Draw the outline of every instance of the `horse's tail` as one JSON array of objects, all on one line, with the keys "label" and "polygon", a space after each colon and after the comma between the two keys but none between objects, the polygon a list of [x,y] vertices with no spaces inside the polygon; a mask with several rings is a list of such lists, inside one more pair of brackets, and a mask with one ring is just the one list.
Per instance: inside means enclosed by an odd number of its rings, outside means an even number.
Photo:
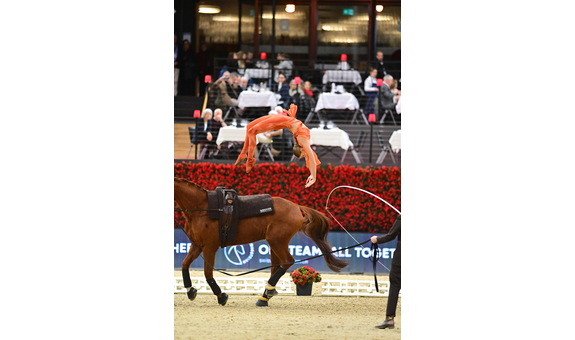
[{"label": "horse's tail", "polygon": [[309,207],[299,206],[305,215],[303,224],[300,230],[314,242],[319,248],[324,256],[327,266],[334,272],[339,272],[348,265],[348,263],[335,257],[332,253],[332,247],[326,238],[329,231],[330,223],[329,218],[322,213]]}]

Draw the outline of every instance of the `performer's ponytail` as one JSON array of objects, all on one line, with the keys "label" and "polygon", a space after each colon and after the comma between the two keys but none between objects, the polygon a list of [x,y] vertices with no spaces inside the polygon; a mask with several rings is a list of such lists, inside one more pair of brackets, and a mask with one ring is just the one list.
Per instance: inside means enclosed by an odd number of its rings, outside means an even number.
[{"label": "performer's ponytail", "polygon": [[298,158],[301,158],[301,148],[299,144],[295,144],[293,147],[292,151],[294,155]]}]

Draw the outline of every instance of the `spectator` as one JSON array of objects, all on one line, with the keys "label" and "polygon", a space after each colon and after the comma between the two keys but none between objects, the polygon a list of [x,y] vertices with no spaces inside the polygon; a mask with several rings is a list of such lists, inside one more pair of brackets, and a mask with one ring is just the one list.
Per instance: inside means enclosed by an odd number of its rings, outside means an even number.
[{"label": "spectator", "polygon": [[218,89],[219,93],[215,103],[216,107],[222,108],[224,105],[229,106],[238,106],[238,94],[235,83],[238,76],[237,73],[233,72],[232,73],[224,72],[224,75],[215,82],[214,81],[213,87]]},{"label": "spectator", "polygon": [[177,36],[178,35],[174,34],[174,96],[177,96],[178,92],[178,83],[180,70],[180,66],[178,64],[178,57],[179,57],[177,41]]},{"label": "spectator", "polygon": [[294,104],[298,107],[298,111],[302,114],[306,114],[310,112],[312,108],[311,98],[302,90],[299,84],[295,84],[294,80],[291,80],[289,84],[290,88],[288,93],[290,97],[289,103],[284,105],[286,108],[290,104]]},{"label": "spectator", "polygon": [[242,77],[245,73],[246,66],[245,63],[246,54],[244,52],[240,51],[238,52],[237,52],[238,74],[242,75]]},{"label": "spectator", "polygon": [[396,104],[397,99],[399,99],[399,95],[394,94],[390,88],[390,87],[393,82],[393,78],[390,74],[383,77],[383,84],[381,88],[381,103],[382,109],[394,109]]},{"label": "spectator", "polygon": [[376,78],[382,78],[386,75],[387,75],[386,69],[385,69],[383,60],[384,56],[383,52],[379,51],[378,51],[376,55],[376,60],[372,62],[371,66],[376,69],[377,69],[378,73]]},{"label": "spectator", "polygon": [[305,81],[303,85],[303,90],[309,100],[312,107],[313,109],[315,106],[316,102],[316,98],[312,88],[312,85],[310,81]]},{"label": "spectator", "polygon": [[[211,144],[213,137],[211,133],[212,125],[211,116],[212,118],[212,109],[206,108],[203,113],[202,118],[197,119],[196,123],[197,125],[197,134],[196,139],[198,143],[206,143]],[[207,151],[208,155],[212,147],[210,144]]]},{"label": "spectator", "polygon": [[288,103],[290,99],[289,92],[289,88],[287,84],[286,77],[283,73],[280,72],[278,76],[278,82],[277,87],[275,93],[280,95],[280,99],[284,108],[289,108]]},{"label": "spectator", "polygon": [[179,94],[189,96],[195,95],[195,81],[197,77],[198,73],[197,60],[194,52],[190,48],[190,44],[188,40],[184,40],[183,43],[179,64],[180,66],[179,89]]},{"label": "spectator", "polygon": [[[208,90],[209,91],[208,100],[208,106],[212,108],[222,108],[223,110],[223,101],[222,99],[220,90],[218,86],[216,86],[216,81],[214,81],[210,86]],[[226,71],[221,77],[222,78],[229,77],[230,73]]]},{"label": "spectator", "polygon": [[[281,63],[273,67],[277,70],[281,70],[286,77],[287,78],[291,77],[292,70],[294,66],[292,61],[290,59],[289,61],[289,56],[285,53],[278,53],[278,54],[277,58],[280,62]],[[279,83],[278,79],[279,73],[274,80]]]},{"label": "spectator", "polygon": [[212,120],[211,133],[212,137],[210,141],[217,150],[212,154],[210,158],[214,158],[219,152],[222,146],[221,145],[217,145],[216,143],[220,128],[225,127],[228,125],[223,121],[222,117],[223,113],[221,109],[217,108],[214,112],[214,116]]},{"label": "spectator", "polygon": [[248,52],[246,58],[245,63],[245,67],[248,68],[254,68],[255,66],[255,64],[253,60],[253,52]]},{"label": "spectator", "polygon": [[365,109],[366,113],[377,113],[379,105],[377,100],[376,100],[379,89],[377,86],[377,81],[376,77],[378,72],[377,69],[370,67],[369,76],[365,79],[364,86],[364,90],[368,98]]},{"label": "spectator", "polygon": [[207,75],[212,75],[213,71],[213,67],[212,60],[210,54],[207,50],[207,44],[202,43],[199,51],[197,55],[198,68],[199,76],[199,82],[200,86],[199,91],[200,96],[204,97],[206,88],[205,77]]},{"label": "spectator", "polygon": [[238,70],[238,64],[237,57],[238,59],[237,53],[231,52],[230,52],[228,56],[226,67],[226,70],[230,72],[237,72]]},{"label": "spectator", "polygon": [[240,86],[239,90],[241,91],[245,91],[248,90],[249,82],[249,78],[246,76],[242,76],[240,80]]}]

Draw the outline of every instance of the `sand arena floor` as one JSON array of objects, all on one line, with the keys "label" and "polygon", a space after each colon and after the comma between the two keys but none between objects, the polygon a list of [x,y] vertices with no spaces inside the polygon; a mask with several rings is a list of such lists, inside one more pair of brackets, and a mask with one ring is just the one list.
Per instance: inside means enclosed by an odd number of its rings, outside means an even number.
[{"label": "sand arena floor", "polygon": [[[373,327],[384,320],[387,297],[343,297],[321,296],[318,284],[314,284],[313,295],[309,297],[290,295],[281,295],[273,297],[269,303],[270,307],[256,307],[255,303],[258,295],[238,294],[229,294],[229,300],[225,306],[220,306],[215,295],[199,294],[195,300],[191,301],[182,293],[174,294],[174,339],[294,339],[298,338],[319,339],[401,339],[401,297],[399,301],[395,321],[395,329],[380,330]],[[348,275],[322,274],[322,279],[361,280],[373,280],[373,275]],[[248,277],[269,277],[269,273],[248,274]],[[203,271],[190,271],[192,277],[203,276]],[[378,276],[378,280],[388,280],[387,276]],[[181,271],[175,271],[175,276],[181,276]]]}]

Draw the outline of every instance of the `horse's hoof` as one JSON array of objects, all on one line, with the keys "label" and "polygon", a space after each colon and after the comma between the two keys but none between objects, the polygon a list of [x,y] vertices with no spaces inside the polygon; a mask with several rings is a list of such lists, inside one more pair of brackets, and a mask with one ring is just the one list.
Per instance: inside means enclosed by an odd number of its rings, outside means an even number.
[{"label": "horse's hoof", "polygon": [[192,287],[187,293],[188,298],[192,301],[196,298],[197,294],[197,290],[196,289]]},{"label": "horse's hoof", "polygon": [[269,302],[258,299],[256,302],[256,306],[261,307],[268,307],[268,303]]},{"label": "horse's hoof", "polygon": [[229,296],[225,293],[222,293],[222,296],[220,297],[218,297],[218,303],[223,306],[227,303],[228,297]]},{"label": "horse's hoof", "polygon": [[265,290],[265,295],[269,298],[270,298],[279,294],[275,288],[271,290]]}]

